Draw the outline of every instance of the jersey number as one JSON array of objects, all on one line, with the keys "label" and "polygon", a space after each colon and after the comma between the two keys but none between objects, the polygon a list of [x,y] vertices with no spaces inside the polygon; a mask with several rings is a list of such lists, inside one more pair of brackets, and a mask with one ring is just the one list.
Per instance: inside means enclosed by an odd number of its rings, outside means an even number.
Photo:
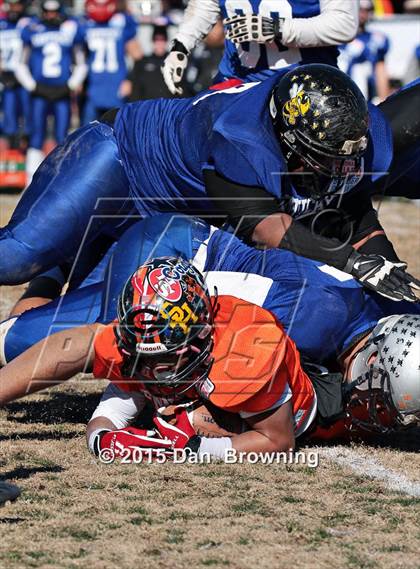
[{"label": "jersey number", "polygon": [[[277,69],[301,61],[301,55],[299,49],[295,48],[280,48],[273,42],[266,44],[259,44],[255,42],[241,44],[237,49],[242,66],[249,68],[254,68],[260,65],[270,69]],[[264,17],[279,18],[292,18],[292,7],[288,0],[261,0],[258,7],[258,14]],[[254,12],[251,2],[248,0],[226,0],[225,6],[228,17],[239,15],[253,14]]]},{"label": "jersey number", "polygon": [[60,45],[56,43],[46,43],[44,46],[42,51],[43,55],[42,71],[42,75],[47,78],[55,78],[60,77],[61,73],[61,66],[62,50]]},{"label": "jersey number", "polygon": [[118,61],[117,56],[116,43],[114,39],[93,38],[89,43],[89,49],[94,53],[94,57],[92,65],[92,71],[95,73],[114,73],[118,71]]}]

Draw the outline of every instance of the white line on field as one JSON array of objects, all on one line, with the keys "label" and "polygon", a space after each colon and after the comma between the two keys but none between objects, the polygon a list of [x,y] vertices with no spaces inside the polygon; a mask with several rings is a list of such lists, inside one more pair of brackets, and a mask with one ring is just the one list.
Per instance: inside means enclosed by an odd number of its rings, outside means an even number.
[{"label": "white line on field", "polygon": [[402,474],[386,468],[380,464],[374,459],[359,453],[350,448],[337,446],[337,447],[324,448],[321,452],[325,457],[340,465],[351,469],[360,475],[364,475],[370,478],[382,481],[389,490],[400,492],[415,497],[420,497],[420,483],[411,481]]}]

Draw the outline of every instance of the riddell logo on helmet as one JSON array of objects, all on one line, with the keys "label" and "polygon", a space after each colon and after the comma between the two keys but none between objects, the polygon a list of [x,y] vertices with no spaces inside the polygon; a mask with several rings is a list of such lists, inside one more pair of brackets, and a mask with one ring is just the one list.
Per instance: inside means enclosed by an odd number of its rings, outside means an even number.
[{"label": "riddell logo on helmet", "polygon": [[166,300],[173,302],[177,301],[181,298],[182,294],[182,288],[180,282],[164,274],[161,268],[157,268],[152,270],[148,278],[150,285],[156,293]]},{"label": "riddell logo on helmet", "polygon": [[139,353],[156,353],[163,352],[167,351],[167,348],[161,343],[150,344],[138,343],[136,346],[136,351]]}]

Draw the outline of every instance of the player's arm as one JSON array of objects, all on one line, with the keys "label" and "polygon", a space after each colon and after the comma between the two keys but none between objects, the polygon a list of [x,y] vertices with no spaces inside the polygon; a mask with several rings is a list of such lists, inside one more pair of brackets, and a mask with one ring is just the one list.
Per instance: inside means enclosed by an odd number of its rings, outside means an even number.
[{"label": "player's arm", "polygon": [[379,61],[375,67],[375,75],[377,96],[380,101],[384,101],[390,94],[390,86],[388,73],[386,67],[385,61]]},{"label": "player's arm", "polygon": [[[143,58],[144,54],[140,43],[135,34],[133,38],[132,36],[125,44],[125,52],[127,56],[131,59],[133,63],[133,67],[131,73],[121,83],[119,87],[118,94],[121,99],[124,99],[132,96],[133,84],[132,76],[134,75],[134,71],[137,67],[137,63]],[[133,33],[137,33],[135,31],[134,27]]]},{"label": "player's arm", "polygon": [[186,68],[188,63],[188,56],[194,48],[211,30],[216,23],[220,13],[220,9],[219,0],[190,0],[184,13],[183,21],[179,27],[170,51],[164,62],[162,69],[163,76],[166,84],[171,93],[180,95],[183,91],[180,85]]},{"label": "player's arm", "polygon": [[29,67],[29,60],[31,52],[30,46],[26,45],[22,50],[21,56],[19,61],[16,67],[15,73],[16,77],[19,82],[27,91],[31,92],[35,90],[36,86],[36,82],[32,76]]},{"label": "player's arm", "polygon": [[84,51],[81,46],[78,45],[74,47],[73,54],[74,63],[71,75],[67,83],[68,86],[71,91],[78,91],[81,87],[86,78],[88,72],[88,68]]},{"label": "player's arm", "polygon": [[88,325],[59,332],[42,340],[17,357],[0,370],[0,407],[16,399],[61,383],[69,379],[78,373],[90,371],[93,363],[92,344],[96,334],[102,325],[98,324]]},{"label": "player's arm", "polygon": [[132,39],[128,41],[125,45],[125,49],[126,53],[134,62],[140,60],[143,56],[144,54],[141,46],[137,38],[132,38]]},{"label": "player's arm", "polygon": [[359,2],[355,0],[320,0],[320,14],[311,18],[282,18],[275,20],[259,15],[240,15],[225,19],[224,23],[226,27],[226,37],[236,44],[251,41],[262,43],[275,40],[287,47],[296,47],[305,48],[345,44],[353,40],[357,33],[358,25]]},{"label": "player's arm", "polygon": [[156,453],[162,453],[170,447],[170,441],[163,441],[159,434],[154,430],[139,429],[130,425],[136,419],[145,407],[146,399],[142,392],[127,393],[111,382],[105,391],[98,406],[94,412],[88,424],[86,433],[88,449],[95,455],[110,462],[116,457],[121,456],[127,457],[137,450],[150,451]]},{"label": "player's arm", "polygon": [[343,201],[342,208],[344,214],[343,223],[347,225],[351,229],[350,240],[350,244],[359,252],[367,255],[372,254],[380,255],[394,263],[401,263],[401,262],[392,244],[387,237],[385,232],[378,218],[377,212],[374,208],[370,197],[363,197],[356,194]]},{"label": "player's arm", "polygon": [[376,95],[380,102],[384,101],[391,93],[390,90],[390,83],[385,61],[386,56],[389,51],[390,45],[389,39],[385,36],[382,39],[382,44],[378,51],[377,57],[377,61],[375,67],[375,75],[376,91]]},{"label": "player's arm", "polygon": [[184,449],[222,459],[226,457],[226,453],[232,449],[238,452],[246,453],[255,452],[267,453],[284,452],[294,448],[295,442],[291,400],[289,399],[273,410],[258,414],[254,414],[246,419],[249,430],[231,437],[222,436],[213,438],[198,436],[185,408],[179,407],[175,410],[175,422],[170,423],[159,413],[153,420],[162,439],[171,441],[173,449]]},{"label": "player's arm", "polygon": [[[288,250],[296,254],[324,263],[350,274],[366,286],[393,300],[403,300],[416,301],[416,297],[411,287],[420,289],[420,282],[405,271],[405,265],[387,260],[383,255],[360,252],[349,242],[343,242],[336,238],[321,235],[294,219],[284,211],[287,204],[269,194],[263,188],[246,186],[229,181],[213,170],[204,170],[204,177],[207,193],[218,209],[227,215],[238,236],[245,240],[271,248],[279,248]],[[367,245],[354,241],[359,247],[364,245],[366,250]],[[372,233],[371,237],[381,237]]]}]

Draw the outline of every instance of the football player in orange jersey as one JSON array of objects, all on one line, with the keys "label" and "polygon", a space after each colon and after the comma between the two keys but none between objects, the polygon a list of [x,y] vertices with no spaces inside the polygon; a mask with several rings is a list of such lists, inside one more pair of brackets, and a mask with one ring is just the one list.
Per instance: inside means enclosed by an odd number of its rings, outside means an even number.
[{"label": "football player in orange jersey", "polygon": [[[302,368],[296,347],[270,312],[250,303],[230,296],[210,297],[200,273],[186,262],[164,257],[143,264],[127,282],[120,296],[118,320],[106,326],[95,324],[53,334],[47,341],[36,344],[0,370],[0,405],[19,397],[65,380],[79,372],[93,370],[96,377],[108,377],[111,381],[88,427],[89,447],[96,453],[109,449],[123,453],[138,448],[170,453],[176,448],[187,448],[221,458],[229,447],[244,452],[274,452],[293,448],[295,438],[322,421],[316,435],[330,438],[342,434],[352,427],[384,430],[417,422],[420,418],[420,383],[417,375],[419,354],[420,317],[408,315],[386,317],[345,354],[339,362],[348,382],[343,388],[341,376],[334,383],[331,377],[309,371],[312,382]],[[157,415],[152,432],[129,426],[150,399],[156,408],[170,404],[180,404],[198,399],[209,401],[215,408],[240,415],[246,431],[213,439],[197,436],[187,412],[181,406],[176,409],[174,425]]]}]

